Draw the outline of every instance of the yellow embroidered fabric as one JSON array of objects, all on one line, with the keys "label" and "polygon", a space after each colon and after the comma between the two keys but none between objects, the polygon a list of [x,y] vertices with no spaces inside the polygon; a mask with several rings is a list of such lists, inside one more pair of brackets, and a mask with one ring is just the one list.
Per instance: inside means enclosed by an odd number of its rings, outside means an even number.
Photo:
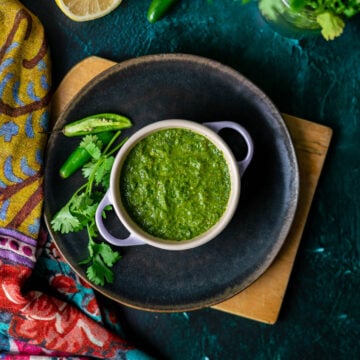
[{"label": "yellow embroidered fabric", "polygon": [[[38,19],[26,9],[16,0],[0,0],[0,280],[0,354],[10,354],[1,356],[25,359],[36,357],[52,359],[70,357],[113,359],[149,358],[141,354],[123,339],[106,329],[102,324],[110,319],[112,328],[116,328],[118,321],[104,309],[99,308],[95,294],[89,286],[82,282],[60,256],[51,238],[44,231],[40,231],[43,197],[43,155],[46,143],[49,117],[50,85],[50,61],[42,27]],[[54,294],[61,294],[61,298],[53,297],[38,289],[33,291],[32,285],[47,283],[45,290],[51,287]],[[70,300],[65,303],[62,299]]]},{"label": "yellow embroidered fabric", "polygon": [[15,0],[1,0],[0,5],[0,227],[14,229],[32,237],[36,237],[39,230],[43,196],[42,164],[49,118],[49,104],[51,88],[50,70],[49,66],[50,62],[49,56],[42,26],[36,17]]}]

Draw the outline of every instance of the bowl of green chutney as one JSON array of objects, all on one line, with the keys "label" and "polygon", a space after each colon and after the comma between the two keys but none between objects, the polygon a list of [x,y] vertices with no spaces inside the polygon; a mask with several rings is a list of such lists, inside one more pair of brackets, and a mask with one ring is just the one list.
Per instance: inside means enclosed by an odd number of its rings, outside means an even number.
[{"label": "bowl of green chutney", "polygon": [[[210,122],[202,124],[183,119],[171,119],[155,122],[142,128],[131,136],[117,154],[111,172],[109,189],[100,203],[96,215],[96,223],[102,237],[110,243],[117,246],[149,245],[168,250],[185,250],[200,246],[210,241],[223,231],[232,218],[238,206],[241,188],[241,178],[253,158],[254,146],[251,137],[247,130],[237,123],[229,121]],[[117,216],[129,233],[129,237],[119,238],[111,234],[104,223],[102,215],[104,208],[112,204]],[[229,146],[219,134],[222,129],[231,129],[237,132],[246,143],[247,153],[241,161],[237,160]]]}]

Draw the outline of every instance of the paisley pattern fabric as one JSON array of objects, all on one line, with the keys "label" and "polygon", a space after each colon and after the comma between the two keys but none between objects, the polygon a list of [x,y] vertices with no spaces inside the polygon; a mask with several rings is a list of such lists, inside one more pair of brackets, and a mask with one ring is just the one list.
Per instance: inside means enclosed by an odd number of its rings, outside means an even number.
[{"label": "paisley pattern fabric", "polygon": [[48,105],[51,97],[50,82],[49,59],[42,27],[31,15],[26,9],[17,7],[15,1],[1,1],[1,8],[2,28],[0,32],[0,111],[1,120],[0,127],[1,154],[0,187],[1,191],[0,222],[1,227],[15,228],[29,236],[35,236],[39,230],[41,212],[42,186],[41,168],[44,149],[49,118]]},{"label": "paisley pattern fabric", "polygon": [[79,279],[65,262],[42,226],[43,184],[43,160],[49,126],[49,105],[51,98],[51,79],[50,58],[43,28],[39,20],[16,0],[1,0],[0,5],[0,281],[0,359],[29,359],[35,356],[53,359],[78,359],[95,358],[131,360],[148,358],[145,354],[135,349],[121,337],[121,330],[114,314],[104,309],[100,309],[93,290]]}]

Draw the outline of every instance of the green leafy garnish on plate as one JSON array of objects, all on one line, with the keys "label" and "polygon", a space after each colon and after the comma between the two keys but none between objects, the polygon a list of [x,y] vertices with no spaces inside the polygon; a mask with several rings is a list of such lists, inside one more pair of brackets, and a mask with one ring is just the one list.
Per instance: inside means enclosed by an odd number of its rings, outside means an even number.
[{"label": "green leafy garnish on plate", "polygon": [[111,246],[103,242],[98,242],[94,240],[98,235],[98,230],[95,221],[95,216],[96,210],[109,185],[110,175],[114,158],[113,154],[123,145],[126,139],[113,147],[112,146],[120,134],[119,130],[103,150],[102,149],[103,144],[99,139],[98,135],[88,135],[84,136],[79,146],[85,149],[91,156],[91,160],[82,166],[81,170],[84,177],[85,181],[73,194],[66,204],[55,214],[51,221],[52,230],[65,234],[76,232],[86,229],[88,238],[88,246],[89,256],[79,264],[87,265],[86,273],[89,280],[96,285],[102,285],[113,282],[114,278],[112,267],[121,257],[120,252],[112,250]]},{"label": "green leafy garnish on plate", "polygon": [[89,257],[79,264],[88,265],[87,272],[86,272],[88,279],[92,282],[97,285],[103,285],[107,282],[112,283],[114,279],[114,275],[110,268],[122,257],[117,251],[113,251],[109,245],[105,243],[98,243],[94,242],[89,234]]}]

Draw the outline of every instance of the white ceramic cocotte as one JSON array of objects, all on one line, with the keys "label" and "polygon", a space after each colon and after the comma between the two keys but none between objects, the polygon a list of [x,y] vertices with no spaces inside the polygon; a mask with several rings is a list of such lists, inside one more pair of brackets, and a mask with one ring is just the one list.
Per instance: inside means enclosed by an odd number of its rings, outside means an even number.
[{"label": "white ceramic cocotte", "polygon": [[[224,121],[204,123],[202,124],[186,120],[176,119],[169,119],[156,122],[142,128],[131,136],[119,151],[116,157],[111,171],[110,186],[107,192],[98,207],[96,214],[96,223],[100,233],[103,238],[110,243],[117,246],[130,246],[147,244],[158,248],[170,250],[181,250],[190,249],[202,245],[215,238],[228,224],[232,218],[239,202],[241,187],[241,178],[251,161],[253,156],[254,148],[253,142],[250,135],[247,130],[236,122]],[[179,241],[158,238],[144,231],[128,214],[122,202],[119,185],[120,181],[121,168],[128,154],[136,144],[149,135],[158,131],[173,128],[187,129],[204,136],[214,144],[221,151],[227,163],[229,172],[231,185],[229,199],[225,211],[216,224],[205,232],[191,239]],[[245,141],[247,146],[247,153],[244,159],[240,161],[236,160],[233,153],[225,141],[218,134],[223,128],[229,128],[234,130],[239,133]],[[107,205],[112,205],[118,218],[128,231],[130,236],[121,239],[110,234],[103,221],[102,212]]]}]

